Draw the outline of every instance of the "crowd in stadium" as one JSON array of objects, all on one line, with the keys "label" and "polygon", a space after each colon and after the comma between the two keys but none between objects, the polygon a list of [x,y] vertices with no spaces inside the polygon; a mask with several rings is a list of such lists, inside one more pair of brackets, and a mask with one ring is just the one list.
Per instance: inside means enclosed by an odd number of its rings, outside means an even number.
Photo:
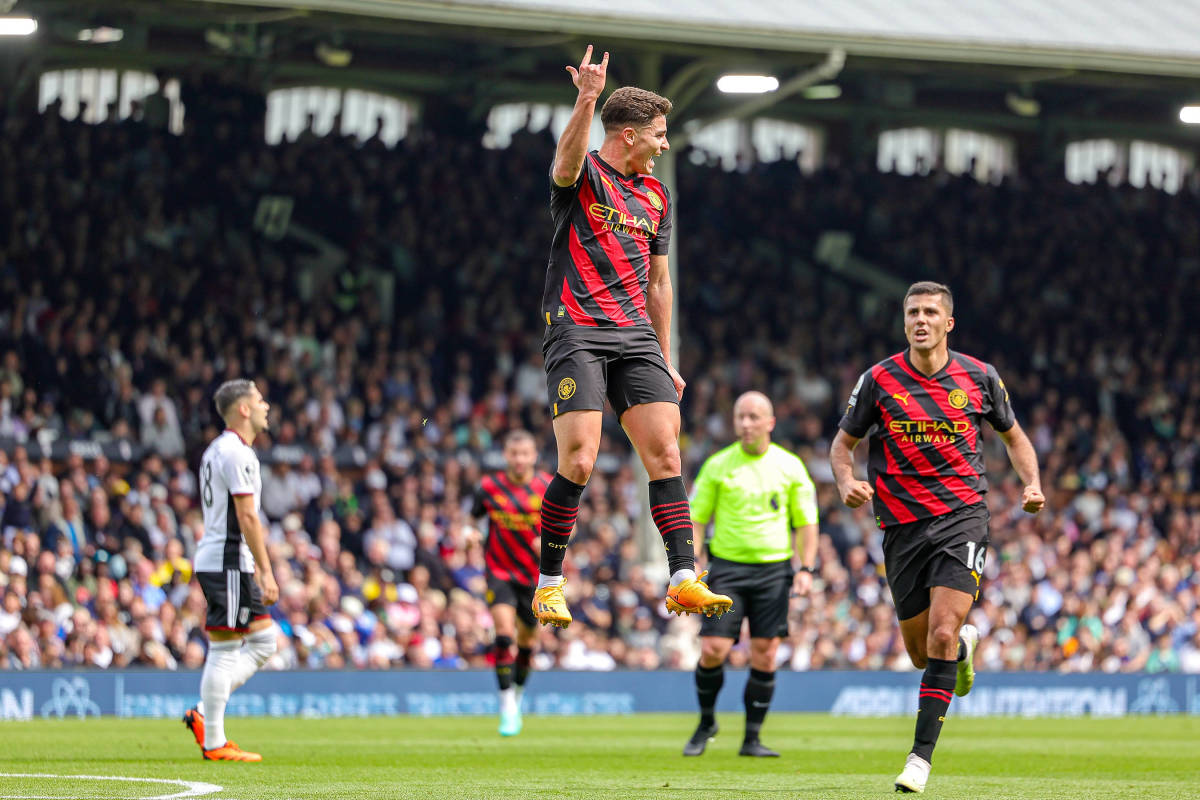
[{"label": "crowd in stadium", "polygon": [[[486,667],[492,622],[485,606],[481,534],[468,511],[481,473],[498,467],[497,440],[512,427],[531,429],[543,447],[543,468],[554,469],[537,314],[549,238],[547,171],[554,144],[545,134],[521,133],[506,150],[483,150],[476,137],[415,129],[396,146],[307,132],[288,144],[265,144],[260,97],[210,82],[179,137],[137,119],[93,125],[0,107],[0,198],[11,211],[0,227],[0,669],[120,666],[197,669],[204,663],[204,600],[189,563],[200,525],[194,464],[219,427],[210,397],[222,379],[252,376],[272,406],[261,497],[279,589],[277,668]],[[1020,511],[1020,490],[995,436],[990,439],[992,546],[979,603],[969,618],[984,634],[977,662],[983,669],[1200,671],[1200,333],[1185,321],[1200,301],[1200,204],[1197,194],[1071,184],[1035,163],[998,186],[940,173],[907,177],[836,163],[807,176],[785,162],[732,173],[688,161],[678,159],[680,371],[684,376],[684,477],[691,478],[707,455],[732,440],[730,409],[739,391],[760,388],[776,401],[776,441],[801,455],[819,487],[822,536],[815,592],[794,602],[791,634],[779,651],[784,668],[909,668],[882,573],[881,536],[867,511],[840,506],[828,466],[829,441],[858,373],[902,346],[898,305],[869,306],[863,287],[832,274],[813,257],[825,231],[847,231],[857,256],[906,278],[938,278],[956,290],[954,347],[995,363],[1040,457],[1048,509],[1036,518]],[[663,564],[643,565],[636,530],[647,497],[619,428],[609,416],[601,459],[587,490],[565,572],[575,625],[541,631],[538,669],[692,668],[699,653],[696,622],[665,613]],[[291,221],[308,236],[275,238],[263,223],[263,196],[291,198]],[[36,458],[52,440],[99,443]]]}]

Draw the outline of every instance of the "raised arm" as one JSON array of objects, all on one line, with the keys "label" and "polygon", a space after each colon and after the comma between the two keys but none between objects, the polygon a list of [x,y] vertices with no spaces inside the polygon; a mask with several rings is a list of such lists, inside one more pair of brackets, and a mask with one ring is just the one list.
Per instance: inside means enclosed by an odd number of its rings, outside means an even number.
[{"label": "raised arm", "polygon": [[1045,499],[1042,489],[1036,452],[1031,442],[1019,424],[1015,423],[1005,432],[997,432],[1005,445],[1011,462],[1024,485],[1022,501],[1023,509],[1029,513],[1037,513],[1044,507]]},{"label": "raised arm", "polygon": [[604,88],[609,54],[605,52],[599,64],[590,64],[593,46],[589,44],[579,67],[566,66],[578,91],[578,95],[570,117],[558,141],[552,173],[552,179],[556,185],[563,187],[573,185],[578,179],[587,151],[590,130],[595,110],[595,105]]}]

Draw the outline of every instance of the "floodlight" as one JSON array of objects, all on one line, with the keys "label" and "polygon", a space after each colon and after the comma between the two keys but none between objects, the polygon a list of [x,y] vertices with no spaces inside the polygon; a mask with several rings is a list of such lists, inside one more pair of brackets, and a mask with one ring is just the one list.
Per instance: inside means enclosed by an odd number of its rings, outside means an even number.
[{"label": "floodlight", "polygon": [[760,75],[725,75],[717,80],[717,88],[723,93],[765,93],[777,90],[779,85],[778,79],[772,76]]}]

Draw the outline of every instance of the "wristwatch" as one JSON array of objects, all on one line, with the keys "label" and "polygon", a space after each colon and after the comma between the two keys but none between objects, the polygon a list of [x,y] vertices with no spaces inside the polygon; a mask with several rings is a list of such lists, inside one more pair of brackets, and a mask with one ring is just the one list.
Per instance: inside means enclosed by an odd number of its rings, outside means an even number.
[{"label": "wristwatch", "polygon": [[800,566],[797,570],[797,572],[806,572],[810,574],[816,574],[816,568],[807,566]]}]

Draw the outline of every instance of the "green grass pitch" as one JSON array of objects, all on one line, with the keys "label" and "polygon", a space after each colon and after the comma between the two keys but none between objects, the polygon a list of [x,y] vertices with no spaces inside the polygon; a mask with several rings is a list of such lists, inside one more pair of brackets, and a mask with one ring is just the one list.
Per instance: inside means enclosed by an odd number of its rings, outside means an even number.
[{"label": "green grass pitch", "polygon": [[[779,760],[737,757],[743,719],[737,714],[718,715],[723,730],[702,758],[684,758],[679,754],[695,723],[694,715],[661,714],[609,717],[527,717],[524,733],[508,740],[498,736],[492,718],[231,719],[226,732],[244,748],[261,752],[266,760],[259,765],[203,762],[187,731],[178,721],[97,719],[0,724],[0,798],[208,798],[214,800],[353,798],[489,798],[599,800],[774,798],[879,798],[888,796],[911,742],[911,718],[864,719],[782,713],[769,716],[762,740],[784,754]],[[975,800],[1089,800],[1126,797],[1148,800],[1200,797],[1200,718],[1179,716],[1114,719],[949,719],[943,732],[926,796]],[[121,777],[168,779],[182,783],[110,780]],[[15,777],[17,773],[94,778]]]}]

